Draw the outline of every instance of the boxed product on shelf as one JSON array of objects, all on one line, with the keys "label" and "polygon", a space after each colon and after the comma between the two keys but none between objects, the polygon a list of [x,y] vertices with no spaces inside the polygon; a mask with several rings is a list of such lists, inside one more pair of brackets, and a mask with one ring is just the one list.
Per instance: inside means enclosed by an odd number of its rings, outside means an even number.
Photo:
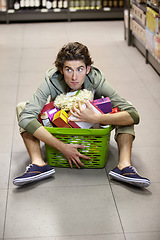
[{"label": "boxed product on shelf", "polygon": [[154,33],[150,31],[150,30],[146,28],[146,49],[148,50],[152,53],[154,53]]},{"label": "boxed product on shelf", "polygon": [[160,62],[160,34],[156,36],[155,34],[154,38],[154,54],[157,60]]},{"label": "boxed product on shelf", "polygon": [[3,11],[1,12],[6,11],[7,7],[7,5],[6,0],[0,0],[0,11]]},{"label": "boxed product on shelf", "polygon": [[160,33],[160,19],[158,13],[151,8],[149,7],[147,7],[146,18],[146,26],[151,32],[156,33]]},{"label": "boxed product on shelf", "polygon": [[132,12],[133,16],[139,20],[142,24],[142,25],[146,26],[146,15],[143,11],[143,10],[138,7],[134,4],[132,6]]},{"label": "boxed product on shelf", "polygon": [[141,41],[145,46],[146,40],[146,33],[144,28],[133,19],[132,22],[132,32],[137,36],[140,41],[141,39]]}]

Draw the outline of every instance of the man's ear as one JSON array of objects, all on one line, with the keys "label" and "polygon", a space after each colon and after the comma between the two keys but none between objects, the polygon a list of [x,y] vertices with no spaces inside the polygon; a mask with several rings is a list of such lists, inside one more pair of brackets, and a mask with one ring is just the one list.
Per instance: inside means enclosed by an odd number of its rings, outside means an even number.
[{"label": "man's ear", "polygon": [[61,74],[63,75],[63,69],[59,69]]},{"label": "man's ear", "polygon": [[91,65],[87,66],[87,74],[90,72],[91,66],[89,66]]}]

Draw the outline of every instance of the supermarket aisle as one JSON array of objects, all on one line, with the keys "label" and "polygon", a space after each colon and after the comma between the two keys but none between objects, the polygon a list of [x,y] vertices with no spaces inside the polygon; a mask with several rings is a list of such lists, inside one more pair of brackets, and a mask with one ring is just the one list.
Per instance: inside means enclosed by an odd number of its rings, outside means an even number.
[{"label": "supermarket aisle", "polygon": [[[0,162],[1,166],[0,177],[0,239],[33,240],[39,239],[44,240],[143,240],[160,240],[160,208],[159,204],[160,194],[160,96],[160,78],[150,65],[146,65],[143,56],[134,48],[128,47],[123,38],[123,21],[103,22],[75,22],[20,24],[0,25],[0,107],[1,111],[0,128],[1,135],[0,144]],[[18,133],[15,109],[17,102],[26,101],[36,89],[43,78],[46,70],[51,67],[59,48],[68,41],[78,41],[86,44],[89,48],[95,64],[105,73],[106,77],[122,96],[134,104],[141,116],[141,122],[136,128],[136,139],[133,146],[132,162],[140,174],[149,178],[152,183],[148,189],[140,189],[113,181],[108,180],[107,174],[117,163],[117,150],[115,140],[112,132],[109,156],[106,169],[88,170],[56,169],[55,177],[20,188],[15,187],[11,182],[14,177],[24,172],[26,166],[29,162],[29,158],[26,152],[21,138]]]}]

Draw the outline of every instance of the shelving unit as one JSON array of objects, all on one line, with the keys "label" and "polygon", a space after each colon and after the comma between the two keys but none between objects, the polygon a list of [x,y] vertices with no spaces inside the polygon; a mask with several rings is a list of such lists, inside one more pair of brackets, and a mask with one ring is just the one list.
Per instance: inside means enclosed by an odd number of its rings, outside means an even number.
[{"label": "shelving unit", "polygon": [[[148,48],[146,41],[146,31],[148,31],[148,30],[145,23],[145,17],[147,9],[147,6],[149,6],[158,13],[160,18],[160,6],[159,8],[148,2],[146,4],[142,3],[137,3],[137,1],[135,0],[132,1],[132,5],[131,5],[129,0],[128,0],[126,6],[125,4],[125,9],[124,14],[125,12],[125,17],[124,32],[125,38],[128,44],[128,46],[132,46],[137,48],[143,55],[145,58],[146,63],[148,63],[152,65],[152,66],[157,72],[160,76],[160,59],[155,56],[154,52]],[[139,13],[140,18],[136,17],[133,12],[134,12],[134,6],[140,9],[138,10],[144,12],[140,14]],[[134,30],[134,23],[135,21],[135,25],[138,24],[139,28],[137,32],[137,34]]]},{"label": "shelving unit", "polygon": [[[42,7],[42,0],[41,0],[40,5],[40,7],[34,9],[30,7],[17,10],[13,9],[13,5],[11,8],[10,6],[14,4],[12,3],[11,5],[11,1],[17,1],[15,0],[5,0],[7,1],[6,12],[4,12],[0,11],[0,22],[4,22],[8,23],[15,22],[26,22],[31,21],[29,22],[38,21],[62,21],[83,20],[96,20],[119,19],[123,19],[124,4],[123,0],[118,0],[96,1],[83,1],[84,3],[88,2],[88,4],[90,3],[91,7],[84,7],[84,9],[76,6],[71,6],[71,2],[79,2],[77,1],[67,1],[67,6],[64,10],[64,8],[57,8],[59,7],[49,9]],[[121,2],[121,6],[120,7],[116,6],[112,6],[112,3],[117,3]],[[93,8],[92,5],[95,2],[99,2],[100,5],[97,8],[96,4]],[[108,7],[107,5],[103,6],[103,2],[107,3],[108,1]]]}]

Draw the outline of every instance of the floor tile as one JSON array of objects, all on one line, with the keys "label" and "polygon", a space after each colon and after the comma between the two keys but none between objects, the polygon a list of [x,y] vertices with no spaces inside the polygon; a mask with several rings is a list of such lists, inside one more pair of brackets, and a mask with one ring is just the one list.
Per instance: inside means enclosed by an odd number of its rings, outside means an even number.
[{"label": "floor tile", "polygon": [[0,152],[9,152],[9,153],[11,152],[12,142],[13,129],[13,125],[0,125],[1,138],[0,139]]},{"label": "floor tile", "polygon": [[136,240],[134,239],[143,240],[151,240],[149,239],[155,240],[159,240],[160,238],[160,232],[147,232],[145,233],[130,233],[126,234],[126,240]]},{"label": "floor tile", "polygon": [[[123,240],[125,239],[123,235],[124,234],[107,234],[103,235],[101,234],[97,234],[95,235],[91,235],[75,236],[58,237],[38,237],[39,240],[100,240],[98,239],[105,240],[113,240],[114,237],[114,240]],[[20,238],[17,240],[35,240],[38,238]],[[5,238],[5,240],[16,240],[18,239],[12,238]]]},{"label": "floor tile", "polygon": [[136,135],[136,140],[134,142],[133,146],[136,147],[159,147],[160,145],[160,121],[158,120],[151,120],[153,121],[147,120],[146,119],[141,122],[140,123],[139,125],[135,127]]},{"label": "floor tile", "polygon": [[158,147],[154,147],[140,148],[136,147],[138,148],[133,148],[132,155],[132,163],[136,168],[140,175],[141,175],[150,179],[152,183],[153,182],[160,182],[160,173],[159,175],[160,169],[160,161],[159,163],[160,155],[160,148]]},{"label": "floor tile", "polygon": [[[159,232],[160,214],[159,208],[160,188],[160,178],[159,174],[160,168],[159,160],[160,156],[160,85],[159,76],[150,65],[145,63],[145,59],[135,47],[128,47],[124,40],[123,21],[96,21],[76,22],[64,22],[5,24],[0,25],[1,36],[0,41],[1,58],[0,63],[0,107],[4,117],[1,116],[0,125],[1,138],[0,143],[0,162],[3,169],[0,174],[0,240],[4,239],[3,234],[5,228],[5,239],[12,240],[88,240],[136,240],[160,240]],[[118,164],[118,152],[117,145],[114,139],[114,130],[111,134],[110,149],[107,163],[105,169],[73,169],[57,168],[54,176],[39,182],[20,187],[14,186],[12,182],[14,177],[24,173],[26,166],[30,163],[30,159],[18,130],[15,107],[17,103],[28,100],[44,78],[46,71],[51,67],[60,48],[70,41],[78,41],[87,45],[93,58],[95,66],[99,67],[113,87],[118,91],[121,96],[132,102],[139,112],[141,120],[139,125],[135,126],[136,138],[133,144],[132,157],[132,163],[141,175],[147,177],[152,181],[150,187],[143,190],[129,185],[120,183],[108,178],[108,172]],[[43,155],[45,155],[43,143]]]},{"label": "floor tile", "polygon": [[0,188],[0,197],[1,195],[0,200],[0,217],[1,215],[0,220],[0,240],[1,238],[3,239],[4,226],[5,216],[6,206],[7,194],[7,190],[1,190]]},{"label": "floor tile", "polygon": [[18,238],[27,237],[50,236],[80,235],[93,234],[122,233],[121,227],[112,196],[109,185],[102,186],[65,187],[55,188],[43,188],[43,193],[41,188],[31,189],[22,188],[18,190],[10,191],[9,194],[5,232],[5,238]]},{"label": "floor tile", "polygon": [[[54,177],[49,178],[40,182],[34,183],[29,186],[30,187],[44,187],[48,187],[53,188],[51,187],[80,186],[97,186],[104,185],[108,184],[108,180],[105,169],[80,169],[60,168],[55,168],[56,174],[55,172]],[[27,154],[25,150],[24,152],[16,152],[12,153],[11,173],[10,180],[10,188],[16,187],[12,185],[13,178],[14,178],[23,174],[25,171],[27,165],[30,164],[30,159],[28,154]]]},{"label": "floor tile", "polygon": [[6,153],[0,152],[0,164],[1,168],[0,175],[0,189],[7,189],[8,187],[9,174],[10,166],[10,157],[11,159],[10,153]]},{"label": "floor tile", "polygon": [[125,233],[148,232],[154,232],[159,231],[160,215],[159,201],[160,193],[160,183],[152,183],[149,187],[145,189],[141,189],[133,187],[129,187],[128,185],[114,182],[112,185],[113,192],[117,206],[120,216],[123,228]]}]

